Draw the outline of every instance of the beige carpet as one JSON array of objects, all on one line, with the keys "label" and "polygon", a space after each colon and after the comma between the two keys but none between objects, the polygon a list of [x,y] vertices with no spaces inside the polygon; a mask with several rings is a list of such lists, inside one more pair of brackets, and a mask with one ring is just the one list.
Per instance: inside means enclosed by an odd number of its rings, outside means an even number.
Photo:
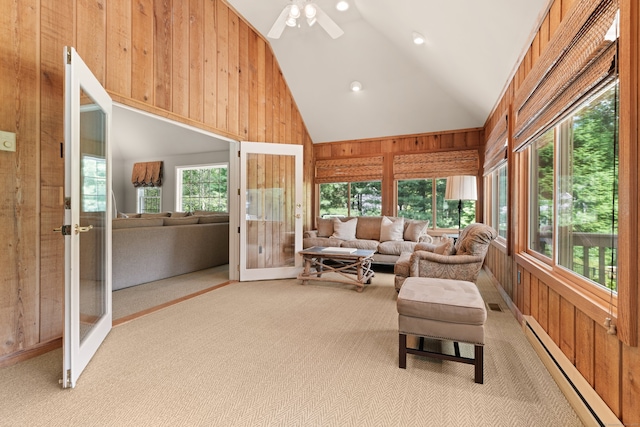
[{"label": "beige carpet", "polygon": [[114,291],[112,295],[113,319],[117,320],[187,296],[222,283],[228,281],[228,264],[186,274]]},{"label": "beige carpet", "polygon": [[[73,390],[59,390],[61,350],[0,370],[0,425],[23,426],[469,426],[575,426],[582,425],[530,346],[511,313],[489,311],[485,352],[485,385],[474,384],[472,365],[408,356],[407,370],[398,369],[396,295],[391,274],[378,274],[362,294],[345,285],[316,282],[303,287],[297,280],[268,281],[232,284],[114,328]],[[479,284],[487,302],[502,302],[484,275]]]}]

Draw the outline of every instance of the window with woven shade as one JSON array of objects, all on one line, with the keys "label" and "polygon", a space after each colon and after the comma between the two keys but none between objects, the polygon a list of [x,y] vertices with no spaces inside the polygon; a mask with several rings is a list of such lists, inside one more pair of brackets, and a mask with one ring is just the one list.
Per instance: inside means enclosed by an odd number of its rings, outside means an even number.
[{"label": "window with woven shade", "polygon": [[[618,74],[619,0],[575,0],[568,14],[531,70],[515,93],[513,105],[513,148],[522,159],[528,159],[528,181],[520,188],[528,194],[526,212],[527,232],[526,253],[545,264],[579,295],[585,295],[586,300],[608,311],[608,320],[617,323],[621,316],[628,317],[627,324],[635,324],[638,313],[630,313],[618,307],[618,151],[619,87]],[[632,343],[629,332],[625,330],[623,341]],[[623,284],[626,291],[637,285]]]},{"label": "window with woven shade", "polygon": [[163,171],[163,161],[155,161],[153,162],[145,162],[135,163],[133,166],[131,182],[136,187],[159,187],[162,185]]}]

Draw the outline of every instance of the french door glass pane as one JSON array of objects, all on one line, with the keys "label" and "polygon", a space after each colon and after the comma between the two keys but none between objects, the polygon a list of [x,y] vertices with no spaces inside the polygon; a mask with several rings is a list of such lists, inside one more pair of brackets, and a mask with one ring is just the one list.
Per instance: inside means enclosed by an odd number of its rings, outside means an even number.
[{"label": "french door glass pane", "polygon": [[105,315],[107,308],[107,302],[105,298],[106,280],[106,268],[104,264],[107,240],[106,231],[106,151],[105,132],[106,120],[105,113],[96,105],[92,99],[83,92],[81,96],[80,129],[81,198],[80,227],[86,227],[88,231],[79,233],[81,251],[80,256],[79,310],[80,340],[81,345],[88,334],[96,323]]},{"label": "french door glass pane", "polygon": [[295,267],[295,156],[248,153],[247,158],[247,170],[254,172],[247,177],[246,198],[246,221],[247,227],[246,238],[247,258],[246,265],[247,269],[282,267]]}]

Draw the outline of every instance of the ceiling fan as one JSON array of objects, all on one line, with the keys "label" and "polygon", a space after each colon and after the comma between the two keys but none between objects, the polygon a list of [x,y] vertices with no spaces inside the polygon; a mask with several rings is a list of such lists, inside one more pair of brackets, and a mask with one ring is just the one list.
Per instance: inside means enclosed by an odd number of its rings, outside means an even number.
[{"label": "ceiling fan", "polygon": [[287,26],[291,27],[300,26],[299,21],[305,20],[309,26],[313,26],[316,22],[328,33],[331,38],[336,39],[345,33],[315,2],[306,0],[292,0],[290,4],[286,5],[278,17],[267,35],[269,38],[278,39],[282,34],[284,30]]}]

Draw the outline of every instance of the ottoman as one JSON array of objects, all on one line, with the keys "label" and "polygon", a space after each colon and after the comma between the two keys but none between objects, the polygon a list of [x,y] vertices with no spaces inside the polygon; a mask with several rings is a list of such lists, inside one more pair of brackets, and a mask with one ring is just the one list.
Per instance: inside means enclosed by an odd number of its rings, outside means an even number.
[{"label": "ottoman", "polygon": [[[406,369],[406,353],[475,365],[475,382],[483,384],[483,376],[484,325],[487,317],[485,304],[475,283],[465,281],[416,277],[407,277],[403,283],[398,296],[397,303],[399,330],[399,367]],[[407,334],[420,337],[422,343],[424,337],[433,339],[454,341],[455,355],[446,354],[423,350],[422,345],[417,349],[407,347]],[[460,356],[459,342],[474,344],[474,359]]]}]

